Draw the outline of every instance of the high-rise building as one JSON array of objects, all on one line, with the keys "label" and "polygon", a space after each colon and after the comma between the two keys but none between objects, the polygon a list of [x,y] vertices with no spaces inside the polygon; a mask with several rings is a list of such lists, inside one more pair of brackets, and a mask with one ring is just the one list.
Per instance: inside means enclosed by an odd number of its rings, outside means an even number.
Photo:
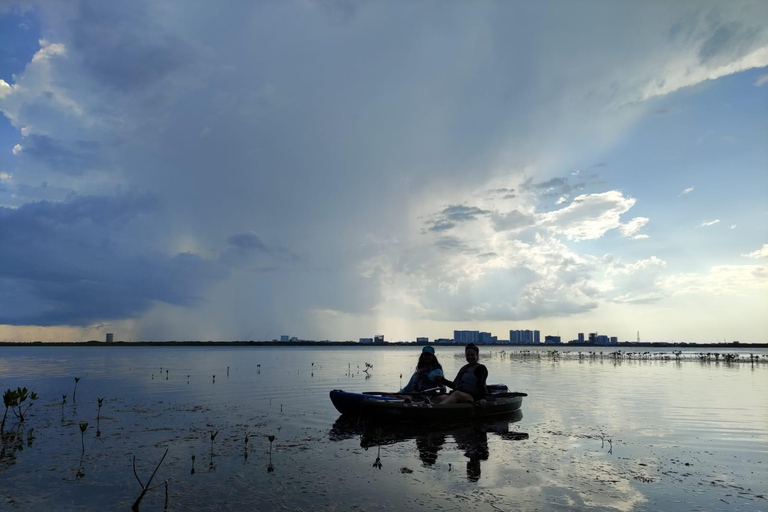
[{"label": "high-rise building", "polygon": [[540,344],[540,331],[536,330],[510,330],[510,343],[515,344]]},{"label": "high-rise building", "polygon": [[280,340],[282,342],[286,342],[290,341],[290,336],[288,335],[281,335]]},{"label": "high-rise building", "polygon": [[492,336],[491,333],[487,332],[480,332],[478,338],[478,342],[481,344],[494,344],[498,341],[496,336]]},{"label": "high-rise building", "polygon": [[108,343],[112,343],[113,341],[113,333],[106,333],[106,342]]},{"label": "high-rise building", "polygon": [[380,334],[374,336],[374,344],[382,344],[385,342],[384,339],[384,335],[380,335]]},{"label": "high-rise building", "polygon": [[584,333],[578,333],[578,341],[583,344],[585,340]]},{"label": "high-rise building", "polygon": [[479,342],[480,332],[478,331],[464,331],[454,330],[454,341],[460,344],[477,343]]},{"label": "high-rise building", "polygon": [[427,337],[417,337],[416,339],[416,343],[419,344],[428,344],[429,340]]},{"label": "high-rise building", "polygon": [[546,337],[545,335],[545,344],[561,344],[561,338],[562,337],[558,336],[547,335]]}]

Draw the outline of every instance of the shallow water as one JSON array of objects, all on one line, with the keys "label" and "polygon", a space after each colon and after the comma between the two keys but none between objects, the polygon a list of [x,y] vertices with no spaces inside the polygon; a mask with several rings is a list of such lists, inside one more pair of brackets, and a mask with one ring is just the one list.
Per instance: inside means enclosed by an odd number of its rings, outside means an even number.
[{"label": "shallow water", "polygon": [[[521,357],[508,347],[481,351],[481,361],[489,367],[491,381],[528,393],[520,414],[492,421],[412,428],[371,426],[339,416],[327,396],[332,388],[353,391],[394,390],[406,382],[419,354],[416,347],[98,347],[0,347],[0,388],[26,386],[40,394],[22,427],[9,416],[0,463],[0,510],[128,510],[142,490],[131,468],[134,454],[137,473],[144,484],[167,448],[167,455],[143,501],[141,511],[163,510],[168,480],[168,510],[402,510],[686,510],[768,510],[768,364],[700,362],[691,350],[680,360],[617,360],[606,357],[552,357],[544,350],[541,357]],[[449,378],[464,364],[461,348],[438,347],[437,354]],[[105,397],[97,428],[97,397]],[[88,422],[88,431],[81,437],[79,422]],[[74,376],[81,377],[73,404]],[[374,364],[366,376],[365,363]]]}]

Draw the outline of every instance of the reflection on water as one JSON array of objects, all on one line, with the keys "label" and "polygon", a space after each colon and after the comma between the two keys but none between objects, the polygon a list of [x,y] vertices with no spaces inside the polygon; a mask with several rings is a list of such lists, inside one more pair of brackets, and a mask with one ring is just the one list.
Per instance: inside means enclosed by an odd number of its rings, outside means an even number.
[{"label": "reflection on water", "polygon": [[[361,447],[365,449],[390,445],[406,444],[417,453],[423,467],[430,468],[436,464],[440,452],[447,443],[454,443],[467,459],[466,466],[467,479],[472,482],[477,482],[481,476],[481,462],[489,459],[488,434],[494,435],[509,443],[528,439],[529,434],[509,429],[513,424],[522,420],[522,411],[515,411],[509,415],[488,419],[441,424],[432,422],[421,424],[413,424],[373,423],[342,415],[336,420],[328,435],[331,442],[359,438]],[[496,447],[501,450],[511,449],[511,445],[503,444]],[[377,453],[377,460],[374,465],[380,469],[380,449]]]},{"label": "reflection on water", "polygon": [[[168,481],[169,510],[405,510],[622,510],[701,510],[765,509],[768,468],[768,368],[766,364],[697,363],[691,358],[613,360],[600,357],[512,358],[501,350],[482,349],[481,360],[489,369],[491,381],[528,394],[520,415],[493,421],[415,426],[362,424],[339,416],[327,396],[331,389],[391,391],[400,387],[400,375],[410,375],[418,357],[418,348],[325,348],[0,347],[0,390],[25,386],[40,396],[22,426],[10,419],[3,429],[0,456],[0,509],[31,511],[129,510],[141,491],[131,469],[133,455],[141,478],[147,479],[167,448],[168,453],[152,485]],[[436,347],[446,375],[454,375],[464,363],[461,348]],[[145,493],[141,510],[163,510],[165,493],[159,489]],[[80,379],[74,404],[74,376]],[[91,426],[81,433],[80,422]]]}]

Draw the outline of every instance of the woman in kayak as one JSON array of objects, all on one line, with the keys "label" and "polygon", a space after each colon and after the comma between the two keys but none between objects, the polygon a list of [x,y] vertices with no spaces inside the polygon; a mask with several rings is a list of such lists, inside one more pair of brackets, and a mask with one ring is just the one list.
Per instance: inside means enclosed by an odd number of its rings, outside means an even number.
[{"label": "woman in kayak", "polygon": [[479,355],[479,349],[475,344],[471,343],[465,346],[465,356],[467,364],[461,368],[453,382],[443,378],[443,383],[454,390],[449,395],[442,395],[434,398],[432,402],[445,404],[448,403],[472,403],[477,402],[480,406],[485,406],[486,383],[488,372],[487,368],[483,365],[478,363]]},{"label": "woman in kayak", "polygon": [[416,393],[440,387],[444,389],[442,383],[444,375],[440,364],[435,354],[434,346],[425,346],[422,351],[419,358],[416,369],[408,383],[400,391],[400,393]]}]

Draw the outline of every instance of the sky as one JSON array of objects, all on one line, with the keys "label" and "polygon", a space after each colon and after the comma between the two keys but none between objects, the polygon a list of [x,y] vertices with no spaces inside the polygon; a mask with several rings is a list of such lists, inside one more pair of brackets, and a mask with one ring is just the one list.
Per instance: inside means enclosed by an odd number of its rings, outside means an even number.
[{"label": "sky", "polygon": [[312,1],[195,3],[161,0],[122,2],[0,1],[0,319],[0,341],[80,341],[115,333],[115,340],[269,340],[285,335],[318,340],[355,340],[381,333],[389,341],[453,337],[453,330],[481,330],[508,340],[510,329],[535,329],[570,340],[580,332],[597,332],[627,340],[709,342],[768,342],[768,2],[637,2],[589,1],[495,2]]}]

